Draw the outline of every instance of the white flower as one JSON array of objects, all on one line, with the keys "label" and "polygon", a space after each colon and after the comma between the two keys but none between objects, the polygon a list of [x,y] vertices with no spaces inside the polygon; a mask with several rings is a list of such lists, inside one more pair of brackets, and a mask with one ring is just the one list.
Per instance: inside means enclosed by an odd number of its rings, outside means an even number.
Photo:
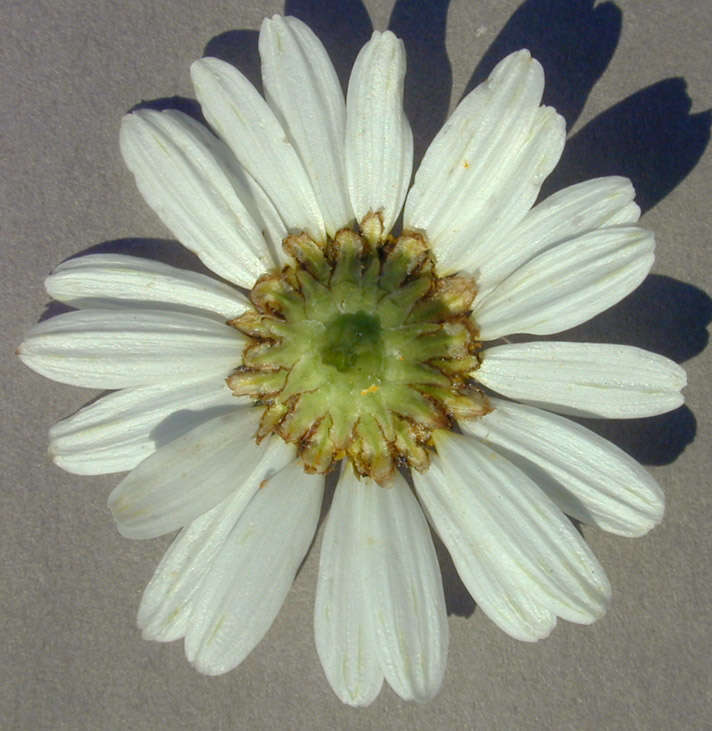
[{"label": "white flower", "polygon": [[[344,702],[365,706],[377,696],[384,678],[405,699],[426,700],[439,690],[446,662],[448,632],[442,582],[425,514],[447,547],[469,592],[487,615],[511,636],[532,642],[549,634],[558,618],[589,624],[604,613],[611,592],[605,574],[565,514],[623,536],[642,535],[663,517],[663,495],[649,474],[617,447],[555,412],[622,418],[656,415],[682,404],[683,370],[661,356],[627,346],[545,341],[479,346],[514,333],[550,335],[583,322],[619,301],[641,282],[653,263],[653,235],[635,225],[639,215],[630,181],[615,176],[580,183],[534,205],[542,183],[562,154],[565,132],[562,117],[540,104],[544,80],[541,66],[524,50],[509,56],[461,103],[427,150],[411,189],[412,135],[402,108],[405,51],[394,34],[376,32],[357,57],[345,100],[324,47],[305,25],[292,17],[264,20],[259,42],[266,102],[237,70],[216,58],[201,59],[191,68],[197,96],[218,138],[183,113],[142,110],[124,118],[120,148],[143,196],[176,237],[222,279],[252,291],[249,301],[235,286],[155,262],[121,255],[92,255],[64,262],[46,281],[48,294],[78,309],[36,325],[18,351],[28,367],[55,380],[84,387],[119,389],[52,427],[50,451],[57,465],[79,475],[131,470],[108,500],[122,535],[147,539],[181,529],[144,593],[137,620],[146,638],[163,641],[184,637],[187,658],[203,673],[221,674],[238,665],[268,631],[317,529],[326,471],[341,460],[342,470],[324,530],[315,611],[316,646],[330,684]],[[413,492],[396,466],[412,468]],[[389,236],[403,208],[403,234]],[[530,405],[485,395],[491,391]]]}]

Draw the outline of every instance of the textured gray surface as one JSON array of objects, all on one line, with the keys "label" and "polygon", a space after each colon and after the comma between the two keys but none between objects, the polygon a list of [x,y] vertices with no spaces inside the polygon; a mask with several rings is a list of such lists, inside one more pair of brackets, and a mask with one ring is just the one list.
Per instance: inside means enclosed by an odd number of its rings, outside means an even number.
[{"label": "textured gray surface", "polygon": [[2,412],[0,636],[0,727],[9,729],[386,728],[703,728],[711,718],[709,672],[710,623],[709,454],[711,380],[705,328],[709,320],[712,156],[705,150],[710,123],[712,5],[702,1],[622,0],[616,5],[573,0],[400,1],[394,11],[392,0],[333,0],[323,12],[319,2],[288,2],[286,9],[314,25],[335,57],[342,79],[371,27],[391,27],[405,38],[409,57],[408,108],[420,151],[465,89],[507,51],[526,45],[544,62],[548,77],[546,100],[564,112],[573,138],[551,188],[604,173],[629,174],[638,188],[646,225],[657,232],[658,246],[654,275],[620,306],[570,334],[571,338],[639,344],[684,362],[689,374],[688,409],[650,420],[595,426],[648,465],[666,491],[669,506],[664,524],[643,539],[627,540],[585,528],[585,536],[606,568],[614,588],[613,606],[606,617],[589,629],[561,622],[550,639],[531,646],[507,638],[473,606],[452,576],[447,579],[451,636],[449,664],[442,693],[426,707],[403,703],[387,688],[366,711],[342,707],[328,687],[314,651],[311,616],[318,557],[318,540],[270,633],[240,668],[221,678],[199,677],[185,661],[181,644],[144,643],[133,623],[140,595],[169,539],[133,543],[118,537],[104,502],[117,477],[77,478],[59,471],[46,458],[47,427],[87,402],[94,394],[49,382],[21,367],[12,350],[48,305],[41,280],[59,261],[107,242],[186,264],[191,261],[167,243],[169,235],[138,195],[118,153],[117,132],[121,115],[142,100],[191,95],[188,64],[206,52],[232,60],[253,78],[257,77],[256,31],[263,16],[285,11],[282,2],[231,2],[216,0],[95,0],[3,2],[2,189]]}]

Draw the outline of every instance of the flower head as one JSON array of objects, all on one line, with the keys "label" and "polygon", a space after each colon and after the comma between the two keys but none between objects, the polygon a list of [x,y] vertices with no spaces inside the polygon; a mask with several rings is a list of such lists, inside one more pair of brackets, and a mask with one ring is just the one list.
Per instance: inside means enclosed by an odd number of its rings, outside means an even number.
[{"label": "flower head", "polygon": [[181,529],[144,593],[137,620],[146,638],[162,641],[184,638],[187,658],[203,673],[220,674],[237,666],[268,631],[315,533],[327,471],[341,470],[322,540],[315,614],[316,645],[326,674],[338,697],[355,706],[372,702],[385,679],[402,698],[424,700],[438,692],[445,667],[448,633],[442,584],[428,523],[444,541],[467,588],[488,617],[513,637],[532,642],[549,634],[558,617],[587,624],[604,614],[611,591],[604,572],[566,515],[621,535],[643,535],[663,517],[663,494],[648,473],[620,449],[558,413],[620,418],[656,415],[680,405],[683,369],[661,356],[627,346],[545,341],[487,344],[513,334],[551,335],[583,322],[619,301],[642,281],[653,263],[653,235],[636,225],[639,213],[630,181],[612,176],[580,183],[535,204],[542,182],[559,160],[565,137],[563,119],[541,103],[544,72],[525,50],[503,58],[486,81],[465,97],[429,147],[410,188],[414,142],[402,107],[405,50],[392,32],[376,33],[357,56],[345,98],[323,45],[299,19],[275,17],[264,22],[259,39],[265,98],[233,67],[213,57],[195,62],[191,73],[204,115],[219,137],[181,112],[140,110],[124,118],[120,149],[147,202],[179,240],[225,281],[124,255],[92,255],[64,262],[45,282],[50,295],[78,309],[36,325],[18,351],[27,366],[62,383],[117,390],[52,427],[50,449],[56,464],[77,475],[129,471],[108,501],[122,535],[147,539]]}]

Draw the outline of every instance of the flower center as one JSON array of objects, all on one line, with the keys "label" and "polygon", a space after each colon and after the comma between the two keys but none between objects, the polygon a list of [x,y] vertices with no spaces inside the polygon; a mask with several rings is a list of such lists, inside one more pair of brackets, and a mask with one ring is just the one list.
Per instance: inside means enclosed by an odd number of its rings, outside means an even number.
[{"label": "flower center", "polygon": [[363,222],[360,233],[346,228],[321,245],[304,233],[288,237],[282,245],[296,262],[260,278],[249,295],[255,307],[230,323],[249,337],[241,366],[226,381],[235,394],[251,396],[264,410],[257,436],[258,441],[273,433],[296,445],[307,471],[326,472],[342,457],[350,458],[357,472],[383,483],[400,463],[422,471],[428,467],[432,430],[452,427],[456,418],[471,418],[487,412],[486,398],[466,377],[476,367],[479,344],[468,313],[476,291],[472,280],[461,276],[437,278],[427,242],[420,234],[405,233],[396,239],[373,236],[375,215]]},{"label": "flower center", "polygon": [[321,351],[322,362],[326,365],[334,368],[341,373],[351,372],[356,378],[361,378],[370,385],[380,380],[383,367],[383,344],[381,336],[381,326],[378,318],[361,310],[355,313],[348,313],[334,317],[326,326],[324,336],[324,345]]}]

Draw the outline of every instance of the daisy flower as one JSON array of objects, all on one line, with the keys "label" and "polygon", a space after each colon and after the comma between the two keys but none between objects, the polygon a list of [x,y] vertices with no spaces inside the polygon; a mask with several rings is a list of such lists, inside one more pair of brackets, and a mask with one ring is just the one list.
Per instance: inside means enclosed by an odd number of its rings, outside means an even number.
[{"label": "daisy flower", "polygon": [[213,132],[179,111],[138,111],[123,118],[120,149],[146,201],[168,227],[220,279],[125,255],[92,255],[66,261],[45,281],[49,295],[77,309],[36,325],[20,348],[19,357],[32,369],[59,382],[114,391],[52,427],[50,451],[56,464],[72,473],[89,475],[131,470],[111,493],[109,505],[122,535],[141,540],[180,530],[143,595],[137,620],[145,638],[162,641],[184,638],[188,660],[203,674],[222,674],[238,665],[269,630],[315,534],[328,471],[341,470],[323,531],[314,621],[317,650],[331,687],[346,704],[366,705],[377,696],[384,680],[404,699],[426,700],[439,691],[446,663],[448,630],[443,588],[430,530],[441,536],[465,585],[485,614],[512,637],[531,642],[549,635],[558,617],[586,625],[604,614],[611,593],[606,575],[568,516],[623,536],[643,535],[663,517],[663,494],[649,474],[618,448],[561,414],[625,419],[658,414],[679,407],[686,374],[678,365],[658,355],[625,345],[502,340],[512,334],[549,336],[584,322],[623,298],[641,282],[653,264],[654,235],[636,225],[639,215],[630,181],[614,176],[579,183],[535,204],[541,185],[561,156],[566,127],[554,109],[540,105],[545,74],[524,49],[501,60],[487,80],[464,98],[429,147],[411,185],[414,140],[402,104],[406,60],[403,43],[390,32],[376,32],[357,56],[345,98],[324,47],[307,26],[293,17],[265,19],[259,37],[264,99],[238,70],[216,58],[202,58],[191,67],[195,91]]}]

